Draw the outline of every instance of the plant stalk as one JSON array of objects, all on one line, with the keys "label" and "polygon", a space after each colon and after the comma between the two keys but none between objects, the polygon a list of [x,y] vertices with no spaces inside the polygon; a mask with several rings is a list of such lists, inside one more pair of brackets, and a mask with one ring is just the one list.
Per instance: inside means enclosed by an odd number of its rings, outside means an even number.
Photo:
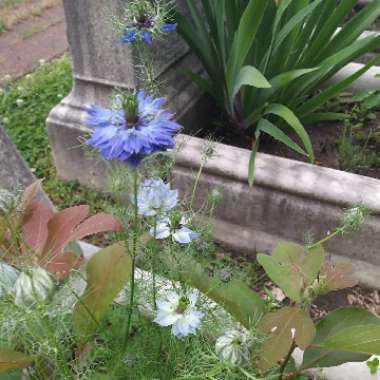
[{"label": "plant stalk", "polygon": [[138,173],[136,168],[133,172],[133,189],[134,201],[133,208],[134,212],[133,217],[134,215],[133,226],[134,224],[132,247],[132,270],[130,284],[130,293],[129,308],[126,327],[123,348],[124,352],[125,351],[128,339],[130,335],[131,325],[134,308],[135,279],[136,260],[136,256],[138,233]]}]

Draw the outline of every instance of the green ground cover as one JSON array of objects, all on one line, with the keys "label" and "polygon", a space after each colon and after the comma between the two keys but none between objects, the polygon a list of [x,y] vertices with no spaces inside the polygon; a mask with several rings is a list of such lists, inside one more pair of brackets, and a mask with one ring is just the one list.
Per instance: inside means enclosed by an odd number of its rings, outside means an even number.
[{"label": "green ground cover", "polygon": [[44,179],[43,186],[54,204],[59,208],[63,208],[85,203],[90,205],[94,212],[107,207],[109,203],[109,198],[81,185],[77,181],[64,182],[59,179],[54,165],[48,139],[45,123],[47,117],[52,108],[72,89],[72,72],[70,60],[67,55],[40,67],[32,74],[6,87],[0,95],[0,121],[10,137],[38,178]]}]

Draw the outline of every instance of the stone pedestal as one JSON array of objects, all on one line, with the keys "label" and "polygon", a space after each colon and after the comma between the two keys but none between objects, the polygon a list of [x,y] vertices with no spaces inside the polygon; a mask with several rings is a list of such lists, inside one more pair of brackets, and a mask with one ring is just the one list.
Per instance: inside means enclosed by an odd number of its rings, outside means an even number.
[{"label": "stone pedestal", "polygon": [[[99,162],[92,161],[85,153],[79,138],[86,134],[86,107],[92,104],[109,106],[114,88],[127,89],[135,89],[142,86],[134,68],[137,63],[135,48],[120,43],[112,24],[112,16],[118,15],[128,0],[83,0],[77,1],[63,0],[68,39],[73,60],[74,86],[70,95],[51,111],[47,121],[48,130],[55,161],[60,177],[66,180],[75,180],[101,188],[104,184],[103,168]],[[194,57],[189,53],[189,49],[175,32],[164,36],[161,41],[155,41],[154,47],[156,56],[155,65],[157,79],[162,86],[162,92],[168,97],[168,108],[177,115],[177,119],[184,125],[198,123],[192,117],[202,113],[192,111],[201,95],[185,74],[185,69],[200,70],[200,66]],[[178,7],[184,6],[185,1],[178,0]]]}]

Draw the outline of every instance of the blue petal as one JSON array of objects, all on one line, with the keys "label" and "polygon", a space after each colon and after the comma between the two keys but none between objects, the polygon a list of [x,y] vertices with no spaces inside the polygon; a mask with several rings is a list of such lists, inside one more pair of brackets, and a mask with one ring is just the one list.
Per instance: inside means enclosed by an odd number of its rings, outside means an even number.
[{"label": "blue petal", "polygon": [[146,31],[142,31],[140,34],[140,35],[142,39],[146,44],[151,45],[153,44],[153,40],[152,35],[151,33]]},{"label": "blue petal", "polygon": [[137,36],[136,31],[127,31],[123,36],[120,41],[126,44],[129,44],[135,42]]},{"label": "blue petal", "polygon": [[166,23],[162,25],[161,26],[160,30],[167,33],[175,31],[177,28],[177,24],[175,23]]},{"label": "blue petal", "polygon": [[92,105],[87,111],[88,117],[87,121],[87,125],[91,128],[103,127],[114,126],[119,126],[123,125],[124,121],[124,112],[120,110],[116,111]]}]

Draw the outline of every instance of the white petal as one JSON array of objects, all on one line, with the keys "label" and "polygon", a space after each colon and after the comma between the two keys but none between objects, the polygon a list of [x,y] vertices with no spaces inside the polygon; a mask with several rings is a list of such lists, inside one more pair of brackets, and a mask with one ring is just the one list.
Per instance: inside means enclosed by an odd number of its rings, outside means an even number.
[{"label": "white petal", "polygon": [[[165,239],[169,237],[170,235],[170,228],[167,224],[161,223],[156,226],[156,231],[155,238],[159,240]],[[154,228],[151,228],[150,231],[151,236],[154,236]]]},{"label": "white petal", "polygon": [[176,313],[158,312],[158,313],[155,319],[154,318],[154,322],[161,326],[165,326],[164,327],[172,325],[177,322],[180,317],[182,316]]},{"label": "white petal", "polygon": [[176,242],[183,244],[188,244],[193,240],[199,237],[199,234],[194,232],[190,229],[186,227],[183,227],[181,228],[173,234],[173,237]]}]

